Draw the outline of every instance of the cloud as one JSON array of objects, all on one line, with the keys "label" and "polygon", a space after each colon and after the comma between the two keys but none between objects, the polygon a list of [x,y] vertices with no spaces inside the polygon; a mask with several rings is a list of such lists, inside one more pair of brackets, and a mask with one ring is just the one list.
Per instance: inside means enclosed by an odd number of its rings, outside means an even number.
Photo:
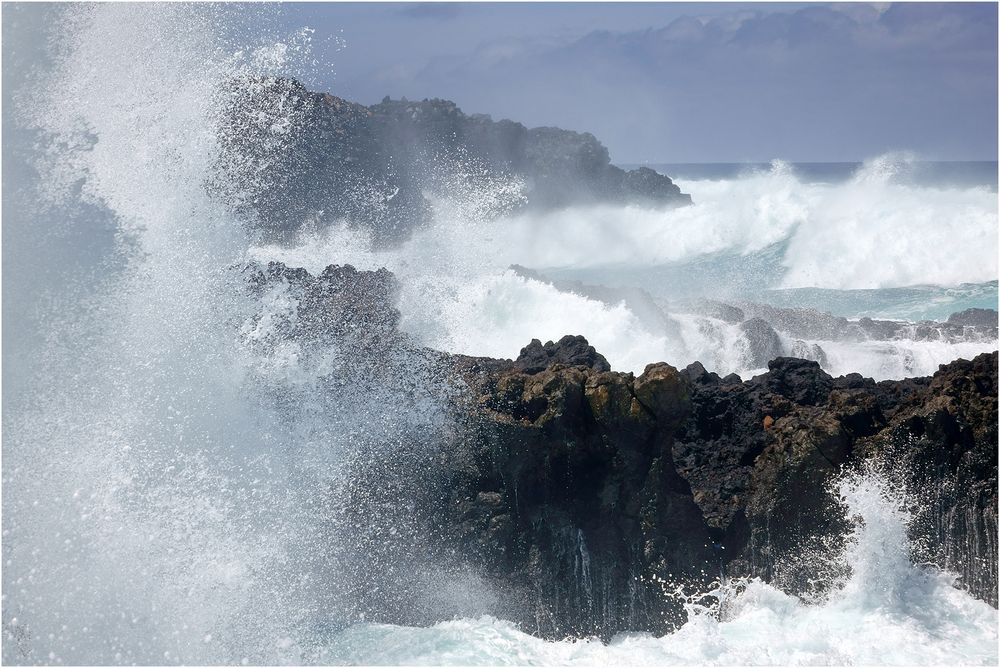
[{"label": "cloud", "polygon": [[[887,5],[849,3],[688,14],[641,30],[599,30],[560,40],[491,35],[476,48],[422,61],[413,59],[404,76],[380,78],[379,83],[394,95],[449,97],[469,112],[484,112],[534,125],[554,125],[592,132],[608,145],[614,159],[624,162],[658,161],[766,160],[775,157],[797,160],[857,160],[889,150],[911,149],[930,159],[995,159],[997,140],[997,8],[996,4],[914,3]],[[503,10],[516,13],[516,4]]]}]

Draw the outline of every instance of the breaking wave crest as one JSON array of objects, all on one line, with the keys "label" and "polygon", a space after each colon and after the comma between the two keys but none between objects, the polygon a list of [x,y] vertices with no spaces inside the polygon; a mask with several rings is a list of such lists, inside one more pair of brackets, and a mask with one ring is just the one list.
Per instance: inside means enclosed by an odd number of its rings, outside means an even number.
[{"label": "breaking wave crest", "polygon": [[495,267],[519,264],[540,269],[662,265],[725,253],[748,257],[781,243],[784,249],[766,287],[809,287],[843,289],[871,289],[928,284],[947,286],[996,280],[997,205],[995,189],[985,185],[955,186],[911,183],[894,177],[910,162],[888,155],[868,161],[843,183],[813,183],[798,176],[791,165],[776,160],[769,170],[753,172],[734,179],[678,181],[684,191],[692,193],[696,206],[662,210],[633,206],[601,206],[573,207],[548,213],[515,215],[496,219],[480,217],[453,202],[438,202],[435,224],[410,243],[415,249],[432,246],[453,258],[464,257]]}]

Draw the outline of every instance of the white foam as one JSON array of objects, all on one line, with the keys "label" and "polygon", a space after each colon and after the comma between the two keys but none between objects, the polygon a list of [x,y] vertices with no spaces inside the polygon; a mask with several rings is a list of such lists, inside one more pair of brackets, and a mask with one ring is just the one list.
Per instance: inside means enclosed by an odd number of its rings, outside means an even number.
[{"label": "white foam", "polygon": [[[574,267],[582,277],[592,268],[594,283],[600,283],[602,266],[646,267],[724,252],[751,255],[783,240],[788,246],[781,260],[788,272],[775,283],[784,287],[864,288],[993,280],[997,279],[997,196],[984,188],[938,188],[909,185],[894,176],[912,165],[913,156],[888,154],[869,161],[849,181],[833,184],[803,182],[788,164],[776,160],[770,169],[727,180],[682,182],[680,186],[694,194],[695,206],[667,210],[604,205],[495,217],[495,213],[519,197],[518,183],[497,182],[482,199],[466,192],[434,199],[435,219],[396,250],[369,252],[366,235],[341,224],[301,238],[298,246],[255,249],[255,255],[318,271],[330,263],[350,263],[360,268],[387,267],[401,279],[403,327],[431,346],[468,354],[513,357],[532,338],[556,340],[566,334],[582,334],[619,370],[641,372],[646,363],[663,360],[680,367],[698,360],[712,371],[750,376],[757,370],[748,367],[746,345],[734,325],[674,314],[680,328],[669,334],[642,322],[623,305],[607,305],[504,273],[514,263],[535,267]],[[933,373],[940,364],[996,348],[995,341],[925,342],[903,340],[886,344],[818,342],[828,353],[827,370],[836,375],[857,371],[880,380]],[[670,295],[669,286],[657,286],[656,293]]]},{"label": "white foam", "polygon": [[[771,170],[724,180],[679,181],[679,186],[694,197],[694,206],[663,210],[636,206],[598,205],[494,218],[468,204],[470,197],[459,198],[461,204],[438,198],[434,225],[419,231],[401,252],[415,262],[442,259],[477,263],[483,268],[502,268],[515,263],[537,268],[552,267],[654,266],[722,252],[750,255],[782,240],[789,243],[781,262],[788,272],[773,287],[813,287],[843,289],[879,288],[929,284],[949,286],[997,279],[998,210],[996,194],[984,187],[944,188],[911,185],[891,179],[895,157],[881,155],[844,183],[807,183],[797,177],[790,166],[777,160]],[[505,208],[495,201],[517,199],[516,187],[508,184],[490,199],[489,213]]]},{"label": "white foam", "polygon": [[721,602],[711,609],[688,605],[689,621],[677,631],[659,638],[648,634],[622,634],[606,645],[596,640],[545,641],[520,632],[513,624],[487,617],[457,620],[419,629],[384,625],[359,625],[336,636],[320,655],[321,659],[369,664],[465,665],[995,665],[998,659],[998,610],[952,587],[955,576],[911,565],[906,528],[909,518],[903,507],[900,492],[871,472],[846,477],[836,489],[856,526],[845,553],[836,558],[852,568],[846,582],[820,603],[808,604],[759,580],[722,585],[716,592]]},{"label": "white foam", "polygon": [[978,340],[947,342],[943,341],[921,341],[902,339],[903,340],[855,342],[823,341],[810,342],[821,346],[828,358],[823,368],[832,375],[837,376],[855,373],[878,380],[928,376],[936,372],[939,366],[960,358],[971,359],[982,353],[998,349],[996,340]]},{"label": "white foam", "polygon": [[875,288],[930,284],[945,286],[996,280],[998,273],[996,249],[998,238],[997,196],[986,187],[938,188],[897,183],[874,167],[885,161],[876,160],[843,186],[820,188],[810,208],[811,216],[793,235],[785,257],[787,272],[780,287]]},{"label": "white foam", "polygon": [[[465,354],[513,359],[532,338],[555,341],[567,334],[584,335],[616,370],[640,373],[649,362],[665,361],[680,368],[696,361],[722,375],[737,373],[745,379],[762,371],[752,365],[749,347],[738,326],[717,319],[678,313],[668,314],[677,326],[668,332],[638,318],[624,303],[606,304],[506,270],[508,261],[525,257],[505,254],[502,247],[492,254],[476,237],[456,229],[456,219],[446,217],[399,249],[373,252],[367,249],[367,236],[344,225],[335,225],[321,233],[304,235],[297,246],[255,248],[250,253],[259,260],[277,260],[318,273],[329,263],[349,263],[366,270],[385,266],[400,278],[401,292],[398,305],[403,315],[401,326],[429,347]],[[835,376],[856,372],[878,380],[930,375],[942,364],[995,349],[997,341],[983,338],[952,341],[919,341],[904,338],[887,342],[807,341],[819,345],[827,354],[826,370]],[[785,348],[790,351],[795,339],[783,337]]]},{"label": "white foam", "polygon": [[672,357],[665,334],[651,334],[623,304],[611,306],[573,294],[560,292],[548,284],[518,276],[510,270],[495,276],[486,276],[464,284],[422,282],[404,289],[400,306],[407,315],[402,326],[421,335],[422,340],[434,347],[468,354],[507,358],[516,357],[520,349],[532,339],[557,340],[567,333],[584,334],[590,343],[611,359],[620,370],[640,370],[653,359]]}]

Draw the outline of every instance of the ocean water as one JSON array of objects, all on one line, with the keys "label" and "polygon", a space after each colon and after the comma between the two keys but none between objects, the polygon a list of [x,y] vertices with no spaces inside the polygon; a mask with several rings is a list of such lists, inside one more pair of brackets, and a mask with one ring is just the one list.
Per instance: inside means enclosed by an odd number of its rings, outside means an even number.
[{"label": "ocean water", "polygon": [[995,237],[997,162],[959,163],[926,162],[907,152],[876,156],[862,163],[787,163],[778,159],[766,165],[653,166],[671,177],[700,204],[697,211],[676,212],[664,227],[661,244],[623,246],[623,255],[591,263],[579,258],[549,261],[553,275],[586,280],[590,271],[608,285],[638,285],[665,297],[693,295],[742,297],[781,306],[810,307],[848,317],[945,319],[950,313],[972,307],[996,308],[996,261],[991,250]]},{"label": "ocean water", "polygon": [[[260,29],[272,10],[125,3],[88,6],[4,7],[4,161],[3,661],[8,664],[595,663],[997,663],[997,611],[953,587],[954,576],[910,563],[903,495],[874,471],[845,478],[835,493],[856,522],[848,552],[830,558],[853,568],[826,601],[800,601],[763,582],[723,582],[711,602],[691,592],[688,623],[669,636],[625,635],[605,645],[595,640],[541,641],[480,610],[492,593],[474,580],[441,586],[440,570],[401,538],[377,568],[399,574],[399,588],[423,588],[442,622],[423,628],[366,624],[348,581],[365,554],[345,514],[352,463],[432,446],[438,433],[453,427],[417,359],[394,360],[399,379],[372,386],[348,350],[307,351],[274,324],[297,308],[294,295],[278,290],[249,298],[234,265],[276,259],[314,272],[332,263],[396,272],[403,328],[421,343],[447,351],[510,357],[531,339],[584,333],[618,370],[637,370],[657,360],[749,374],[744,340],[733,324],[671,310],[671,300],[695,296],[838,304],[837,314],[907,313],[914,320],[996,301],[996,183],[908,182],[893,165],[919,164],[907,156],[877,156],[834,180],[817,180],[800,167],[779,162],[735,174],[675,173],[696,206],[663,211],[632,207],[584,207],[557,212],[495,216],[519,184],[498,181],[489,193],[456,187],[434,196],[435,221],[396,249],[374,251],[366,234],[345,223],[305,231],[287,246],[266,245],[208,186],[221,158],[217,132],[225,82],[246,74],[301,76],[314,66],[309,28],[286,34]],[[938,363],[996,348],[996,340],[826,342],[829,368],[888,378],[932,372]],[[661,300],[671,326],[658,327],[630,304],[601,302],[515,273],[512,263],[604,285],[639,285]]]},{"label": "ocean water", "polygon": [[[886,156],[874,168],[883,170],[883,174],[916,186],[942,188],[986,187],[996,191],[998,180],[998,161],[935,161],[921,160],[916,154],[908,152],[898,152]],[[636,164],[622,164],[623,168],[649,167],[676,180],[710,181],[717,180],[733,180],[771,171],[773,162],[758,163],[676,163],[640,165]],[[866,169],[866,162],[792,162],[792,166],[801,181],[810,184],[843,184],[854,180],[860,169]]]}]

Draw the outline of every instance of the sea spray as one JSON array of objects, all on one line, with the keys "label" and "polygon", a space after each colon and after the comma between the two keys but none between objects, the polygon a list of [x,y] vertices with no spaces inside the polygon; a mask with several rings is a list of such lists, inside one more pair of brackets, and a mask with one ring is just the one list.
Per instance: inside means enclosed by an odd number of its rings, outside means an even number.
[{"label": "sea spray", "polygon": [[487,617],[444,622],[427,629],[367,624],[350,628],[332,638],[319,656],[331,663],[482,665],[590,665],[618,663],[637,665],[989,665],[997,663],[998,611],[953,587],[954,576],[936,569],[911,563],[907,530],[910,517],[899,488],[873,468],[846,474],[834,483],[832,490],[853,527],[842,551],[824,555],[847,575],[819,600],[810,604],[757,579],[728,579],[706,594],[687,597],[688,622],[675,632],[659,638],[646,634],[621,634],[606,644],[594,639],[547,642],[525,634],[507,622]]},{"label": "sea spray", "polygon": [[[777,160],[773,169],[733,179],[681,181],[684,191],[693,193],[695,205],[677,208],[602,205],[576,206],[549,212],[516,212],[501,217],[470,215],[469,207],[453,207],[445,200],[436,204],[434,225],[415,231],[414,247],[429,244],[419,237],[437,237],[432,243],[452,257],[472,257],[494,269],[519,264],[541,270],[566,268],[627,276],[626,271],[694,261],[730,252],[746,264],[756,255],[782,242],[786,245],[775,266],[761,276],[749,276],[731,285],[710,286],[736,294],[757,283],[768,287],[883,288],[919,284],[951,285],[996,280],[997,260],[984,250],[996,239],[995,219],[997,212],[995,190],[979,185],[938,187],[870,176],[863,166],[855,178],[842,183],[811,183],[796,174],[794,167]],[[903,231],[907,234],[907,244],[886,242]],[[816,265],[834,255],[841,263]],[[958,261],[941,262],[942,257],[962,258]]]},{"label": "sea spray", "polygon": [[[370,251],[365,233],[336,225],[324,231],[300,236],[297,245],[259,245],[250,250],[258,261],[279,261],[318,272],[335,258],[365,269],[388,268],[401,278],[400,308],[403,316],[401,326],[428,346],[457,353],[513,359],[531,339],[557,340],[566,333],[579,333],[606,356],[614,369],[639,373],[652,360],[666,360],[679,368],[696,361],[718,374],[738,373],[746,379],[767,369],[754,365],[744,336],[737,324],[712,317],[673,311],[664,302],[661,317],[670,321],[672,328],[640,318],[625,302],[607,303],[527,277],[472,251],[465,255],[466,241],[453,248],[442,242],[427,253],[423,234],[395,250]],[[969,358],[996,347],[995,337],[973,333],[957,340],[906,338],[873,341],[808,339],[801,343],[806,347],[817,345],[825,352],[822,367],[834,376],[855,373],[881,380],[934,374],[939,365],[960,357]],[[790,352],[796,345],[796,338],[785,336],[785,346]]]},{"label": "sea spray", "polygon": [[[832,300],[832,292],[849,317],[887,317],[869,305],[878,298],[885,313],[901,312],[910,320],[995,303],[996,284],[969,283],[964,291],[951,286],[959,282],[996,280],[996,258],[982,254],[996,243],[996,194],[984,186],[933,186],[896,178],[906,159],[885,155],[861,166],[853,177],[837,183],[812,183],[797,175],[792,165],[777,160],[770,169],[748,173],[736,179],[692,181],[683,185],[696,196],[694,206],[663,210],[637,206],[582,205],[545,213],[517,213],[518,184],[498,178],[477,192],[478,199],[459,189],[433,198],[432,218],[397,247],[371,251],[371,236],[345,223],[303,232],[288,245],[262,244],[251,250],[254,257],[319,271],[334,259],[372,270],[385,266],[401,278],[402,327],[431,347],[467,354],[513,358],[530,339],[555,340],[567,333],[582,334],[618,369],[639,373],[650,360],[664,360],[681,367],[697,360],[721,375],[737,373],[746,378],[760,372],[736,323],[676,310],[671,303],[689,296],[714,298],[733,303],[781,298],[791,306],[808,305],[808,299]],[[826,354],[818,360],[833,376],[856,372],[878,380],[930,375],[940,364],[996,348],[996,336],[922,338],[904,333],[890,341],[804,339],[799,347],[819,346]],[[510,270],[512,263],[540,270],[548,277],[623,288],[642,288],[659,304],[669,328],[639,317],[626,303],[601,302],[588,295],[557,288]],[[905,233],[909,245],[900,250],[885,241]],[[920,290],[891,287],[916,283],[938,283]],[[785,355],[796,349],[796,337],[786,337]],[[807,291],[787,291],[794,285],[814,285]],[[846,261],[854,273],[842,273]]]},{"label": "sea spray", "polygon": [[[118,268],[83,302],[39,313],[48,340],[39,345],[32,378],[4,413],[4,661],[10,663],[299,663],[316,619],[354,621],[360,595],[351,582],[359,564],[375,571],[397,567],[388,560],[406,558],[412,574],[423,568],[410,554],[386,554],[380,563],[354,551],[342,525],[344,473],[358,456],[376,462],[404,445],[418,454],[420,442],[433,439],[439,415],[433,396],[417,393],[413,360],[396,360],[397,382],[373,387],[355,368],[352,349],[331,345],[320,351],[306,351],[274,330],[276,321],[296,314],[296,296],[276,288],[256,300],[241,269],[253,232],[211,185],[217,172],[220,99],[235,76],[280,74],[295,51],[266,42],[237,49],[220,37],[218,9],[176,5],[105,5],[53,10],[53,38],[60,45],[55,64],[18,103],[21,122],[38,133],[45,151],[34,186],[48,201],[106,211],[118,228],[114,243],[101,250]],[[44,211],[10,225],[63,225],[59,217]],[[34,269],[44,275],[46,255]]]},{"label": "sea spray", "polygon": [[[227,265],[240,256],[241,231],[205,193],[202,182],[213,152],[214,128],[209,101],[221,73],[212,57],[212,32],[190,8],[109,7],[73,10],[60,18],[68,50],[29,118],[54,138],[51,147],[78,146],[61,138],[85,133],[88,142],[66,153],[64,167],[75,169],[83,197],[113,211],[121,232],[127,265],[104,301],[90,313],[48,313],[48,325],[56,330],[81,318],[99,332],[91,339],[44,351],[51,371],[25,411],[5,417],[5,623],[19,629],[24,642],[5,647],[5,661],[54,663],[226,661],[237,651],[262,658],[271,655],[258,630],[262,622],[280,634],[287,619],[263,620],[277,606],[260,604],[287,586],[259,578],[282,560],[280,527],[267,520],[280,506],[262,502],[269,494],[268,432],[241,391],[243,363],[229,331],[244,309]],[[121,53],[134,56],[123,65]]]}]

